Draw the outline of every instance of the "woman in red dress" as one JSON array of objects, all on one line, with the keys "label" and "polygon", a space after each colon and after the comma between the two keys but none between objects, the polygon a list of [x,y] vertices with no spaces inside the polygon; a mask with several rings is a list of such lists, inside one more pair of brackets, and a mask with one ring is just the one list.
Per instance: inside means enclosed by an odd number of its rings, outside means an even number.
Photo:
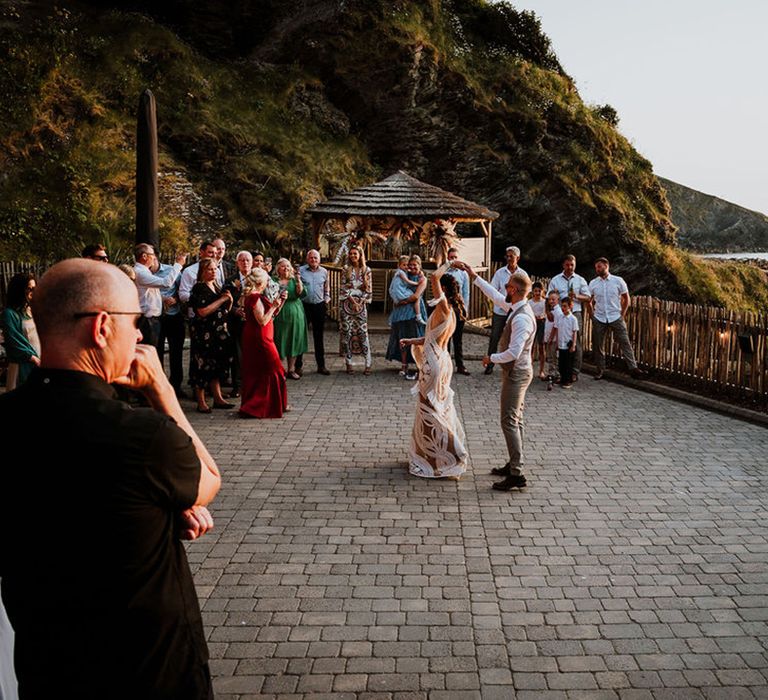
[{"label": "woman in red dress", "polygon": [[243,294],[245,314],[245,324],[242,336],[242,403],[238,413],[245,418],[280,418],[288,410],[286,381],[282,364],[274,340],[274,330],[273,319],[285,301],[286,291],[275,302],[270,303],[263,294],[270,278],[262,269],[255,269],[247,276]]}]

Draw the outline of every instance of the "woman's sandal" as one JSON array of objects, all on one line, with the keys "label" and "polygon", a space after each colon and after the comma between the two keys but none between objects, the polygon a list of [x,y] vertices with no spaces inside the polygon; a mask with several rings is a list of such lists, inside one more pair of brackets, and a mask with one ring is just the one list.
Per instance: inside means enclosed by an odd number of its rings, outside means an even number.
[{"label": "woman's sandal", "polygon": [[294,371],[290,371],[292,372],[288,372],[287,377],[292,378],[290,379],[298,380],[301,378],[299,374]]},{"label": "woman's sandal", "polygon": [[346,368],[346,373],[350,375],[353,374],[354,374],[354,369],[349,365],[347,365]]},{"label": "woman's sandal", "polygon": [[202,407],[199,405],[195,408],[198,413],[208,414],[212,413],[212,408],[209,406]]},{"label": "woman's sandal", "polygon": [[368,377],[371,373],[371,369],[370,367],[366,367],[364,371],[364,375]]}]

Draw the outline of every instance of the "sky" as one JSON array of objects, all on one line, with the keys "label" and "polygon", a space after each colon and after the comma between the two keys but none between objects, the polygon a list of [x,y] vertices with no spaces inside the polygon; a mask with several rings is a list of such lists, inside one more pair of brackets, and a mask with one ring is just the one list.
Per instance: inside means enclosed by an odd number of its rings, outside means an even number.
[{"label": "sky", "polygon": [[533,10],[541,20],[542,27],[566,72],[574,79],[582,99],[589,104],[610,104],[619,112],[619,130],[653,164],[655,173],[684,185],[768,214],[768,14],[768,0],[511,0],[515,8]]}]

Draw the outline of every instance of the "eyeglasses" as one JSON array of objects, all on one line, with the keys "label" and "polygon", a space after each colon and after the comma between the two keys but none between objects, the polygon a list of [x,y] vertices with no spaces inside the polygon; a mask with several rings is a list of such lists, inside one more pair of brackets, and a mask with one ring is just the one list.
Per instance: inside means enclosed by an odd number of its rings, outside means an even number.
[{"label": "eyeglasses", "polygon": [[98,261],[104,262],[108,262],[110,260],[109,259],[108,255],[104,254],[105,255],[97,255],[99,254],[91,256],[91,259]]},{"label": "eyeglasses", "polygon": [[140,321],[143,316],[143,312],[114,311],[100,310],[102,311],[78,312],[72,315],[76,319],[80,319],[88,317],[95,317],[102,313],[105,313],[109,315],[131,315],[135,317],[134,321],[134,325],[137,329],[139,327]]}]

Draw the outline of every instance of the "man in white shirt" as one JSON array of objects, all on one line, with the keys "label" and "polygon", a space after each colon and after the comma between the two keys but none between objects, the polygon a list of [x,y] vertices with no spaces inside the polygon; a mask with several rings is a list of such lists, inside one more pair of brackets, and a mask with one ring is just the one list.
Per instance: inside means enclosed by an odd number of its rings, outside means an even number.
[{"label": "man in white shirt", "polygon": [[[192,288],[196,285],[199,266],[199,261],[182,270],[178,295],[181,303],[188,304]],[[216,249],[212,241],[203,241],[200,246],[198,259],[211,258],[216,258]],[[194,310],[188,310],[188,318],[194,317]],[[223,286],[223,279],[218,283]],[[217,282],[219,273],[217,270]]]},{"label": "man in white shirt", "polygon": [[140,308],[143,314],[140,324],[140,328],[143,338],[141,343],[158,347],[160,334],[163,305],[161,290],[172,286],[181,272],[182,266],[186,259],[186,254],[177,255],[175,264],[162,273],[156,273],[151,270],[157,268],[157,257],[152,245],[142,243],[135,247],[135,261],[134,270],[136,274],[135,284],[138,290]]},{"label": "man in white shirt", "polygon": [[[573,300],[573,313],[578,322],[580,328],[583,328],[583,321],[582,304],[588,304],[591,299],[587,282],[582,276],[575,273],[576,259],[574,255],[569,254],[564,257],[562,263],[563,272],[556,275],[550,280],[547,292],[555,291],[559,293],[560,300],[569,297]],[[583,350],[581,337],[579,336],[576,346],[572,378],[561,378],[561,380],[576,381],[581,370]]]},{"label": "man in white shirt", "polygon": [[589,283],[592,309],[592,348],[597,371],[594,380],[602,379],[605,364],[604,345],[605,336],[609,328],[613,331],[614,337],[621,349],[622,355],[632,377],[640,379],[646,376],[644,372],[638,368],[624,319],[630,304],[628,288],[623,278],[609,273],[609,261],[602,256],[595,261],[595,270],[598,276]]},{"label": "man in white shirt", "polygon": [[525,272],[519,271],[510,276],[505,287],[505,294],[500,293],[478,275],[467,264],[459,263],[467,272],[475,285],[491,300],[508,315],[499,343],[499,352],[483,357],[483,364],[487,367],[491,362],[500,364],[502,369],[501,410],[501,426],[508,449],[509,460],[503,467],[492,469],[492,474],[506,477],[503,481],[492,484],[494,489],[505,491],[526,486],[527,482],[523,472],[523,447],[524,437],[523,412],[525,395],[533,377],[531,354],[536,334],[536,319],[527,302],[527,297],[531,288],[531,280]]},{"label": "man in white shirt", "polygon": [[[519,247],[509,245],[506,249],[506,266],[498,269],[491,279],[491,287],[504,297],[507,283],[512,275],[518,272],[526,273],[517,265],[521,255]],[[495,353],[507,319],[507,313],[501,305],[494,303],[492,318],[491,335],[488,347],[488,355]],[[493,371],[493,364],[489,363],[485,369],[485,374],[490,375]]]}]

